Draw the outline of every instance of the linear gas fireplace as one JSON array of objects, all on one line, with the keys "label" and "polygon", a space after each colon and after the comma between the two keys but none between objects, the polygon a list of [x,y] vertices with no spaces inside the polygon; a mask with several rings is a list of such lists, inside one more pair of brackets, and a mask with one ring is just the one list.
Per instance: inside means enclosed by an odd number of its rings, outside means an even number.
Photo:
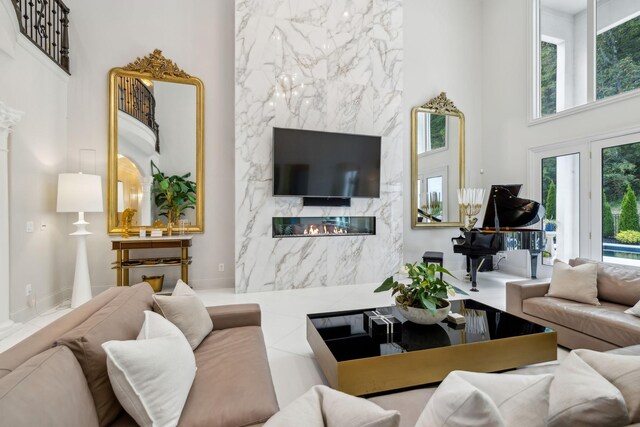
[{"label": "linear gas fireplace", "polygon": [[376,217],[371,217],[333,216],[335,217],[272,217],[273,238],[297,237],[346,236],[376,235]]}]

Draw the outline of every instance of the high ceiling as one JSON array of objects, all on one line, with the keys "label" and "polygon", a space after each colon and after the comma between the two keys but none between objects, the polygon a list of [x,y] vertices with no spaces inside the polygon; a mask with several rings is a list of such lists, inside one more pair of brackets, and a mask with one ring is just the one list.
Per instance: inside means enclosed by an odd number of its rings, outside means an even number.
[{"label": "high ceiling", "polygon": [[586,10],[587,6],[587,0],[541,0],[541,4],[543,8],[548,8],[552,9],[572,15],[574,15],[582,11]]}]

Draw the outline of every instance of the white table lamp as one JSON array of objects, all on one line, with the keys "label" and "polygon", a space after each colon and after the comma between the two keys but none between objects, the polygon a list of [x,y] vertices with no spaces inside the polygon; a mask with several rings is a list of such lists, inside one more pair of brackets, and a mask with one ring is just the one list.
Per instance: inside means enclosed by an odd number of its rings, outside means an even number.
[{"label": "white table lamp", "polygon": [[97,175],[74,173],[64,173],[59,175],[58,179],[57,212],[78,212],[78,221],[74,223],[78,229],[69,235],[78,236],[75,272],[71,305],[73,309],[90,300],[92,295],[87,254],[86,239],[91,233],[85,229],[89,223],[84,220],[84,212],[103,212],[103,206],[101,177]]},{"label": "white table lamp", "polygon": [[124,212],[125,208],[124,195],[124,185],[122,181],[118,181],[117,184],[117,212],[120,213]]}]

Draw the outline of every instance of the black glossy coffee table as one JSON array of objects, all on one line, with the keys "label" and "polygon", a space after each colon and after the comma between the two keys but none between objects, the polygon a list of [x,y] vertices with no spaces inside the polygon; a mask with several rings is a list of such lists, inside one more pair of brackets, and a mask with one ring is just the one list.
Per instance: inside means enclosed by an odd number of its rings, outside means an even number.
[{"label": "black glossy coffee table", "polygon": [[[531,364],[555,360],[557,356],[557,339],[555,331],[469,299],[452,302],[452,312],[465,315],[466,323],[462,328],[445,322],[430,326],[418,325],[406,320],[395,306],[328,313],[312,314],[307,315],[307,339],[325,376],[332,388],[354,395],[364,395],[440,382],[453,370],[463,370],[479,372],[497,372]],[[372,310],[392,315],[402,322],[402,337],[395,342],[381,342],[368,336],[363,326],[363,312]]]}]

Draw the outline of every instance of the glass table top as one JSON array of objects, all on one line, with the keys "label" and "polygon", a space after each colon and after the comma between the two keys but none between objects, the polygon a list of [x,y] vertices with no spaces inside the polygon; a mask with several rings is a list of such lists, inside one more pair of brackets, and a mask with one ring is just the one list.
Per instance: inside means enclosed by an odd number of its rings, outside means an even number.
[{"label": "glass table top", "polygon": [[[451,312],[463,315],[466,321],[464,325],[456,325],[445,321],[434,325],[420,325],[407,321],[395,306],[327,313],[309,314],[308,317],[338,362],[387,355],[431,349],[440,347],[465,345],[472,343],[540,333],[551,332],[552,330],[475,301],[469,299],[451,301]],[[385,342],[370,337],[364,328],[364,312],[375,310],[382,314],[389,314],[402,322],[401,333],[394,339],[389,339]]]}]

